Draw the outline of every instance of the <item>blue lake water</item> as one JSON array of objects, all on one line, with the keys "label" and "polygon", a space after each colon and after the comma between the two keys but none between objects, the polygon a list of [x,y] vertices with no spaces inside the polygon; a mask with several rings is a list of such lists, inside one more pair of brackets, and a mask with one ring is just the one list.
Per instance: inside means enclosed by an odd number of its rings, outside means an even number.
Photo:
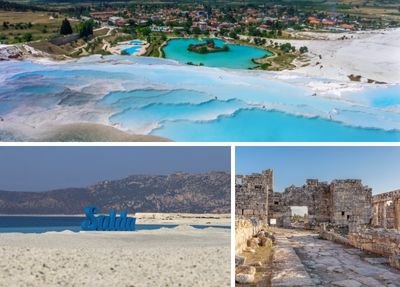
[{"label": "blue lake water", "polygon": [[[77,216],[0,216],[0,233],[18,232],[19,233],[42,233],[52,231],[61,232],[59,231],[69,230],[75,232],[81,231],[80,224],[86,218]],[[179,226],[175,224],[136,224],[136,231],[145,230],[154,230],[162,228],[173,228]],[[211,227],[218,228],[230,229],[230,226],[202,225],[191,225],[193,228],[202,229]]]},{"label": "blue lake water", "polygon": [[[168,41],[168,45],[164,47],[165,58],[176,60],[182,63],[186,63],[191,62],[197,65],[202,63],[206,66],[213,67],[222,67],[240,69],[245,69],[257,66],[250,60],[260,58],[268,55],[272,55],[271,53],[265,50],[249,46],[233,44],[228,44],[229,51],[220,52],[204,54],[188,51],[187,49],[190,44],[197,45],[206,41],[194,39],[173,39]],[[215,39],[215,43],[218,47],[222,47],[225,43],[219,39]]]},{"label": "blue lake water", "polygon": [[277,73],[259,71],[188,66],[164,59],[119,56],[101,57],[92,56],[74,61],[48,64],[17,61],[0,62],[0,117],[5,120],[0,122],[0,140],[22,140],[25,136],[23,132],[33,127],[34,131],[47,130],[49,121],[54,124],[89,122],[112,125],[129,133],[158,135],[177,141],[356,141],[400,141],[400,85],[386,85],[360,84],[362,88],[344,92],[340,95],[325,95],[311,96],[316,92],[309,86],[310,81],[316,86],[335,84],[334,81],[316,78],[298,77],[280,79]]}]

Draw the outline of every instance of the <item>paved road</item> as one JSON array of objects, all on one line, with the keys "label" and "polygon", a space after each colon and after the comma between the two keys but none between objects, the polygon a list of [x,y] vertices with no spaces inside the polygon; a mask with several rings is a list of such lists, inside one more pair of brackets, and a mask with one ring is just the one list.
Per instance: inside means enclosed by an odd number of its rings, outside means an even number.
[{"label": "paved road", "polygon": [[368,287],[388,286],[393,287],[400,287],[400,271],[390,267],[387,262],[387,258],[382,257],[366,253],[360,250],[331,242],[332,241],[318,239],[317,235],[302,231],[280,231],[279,233],[283,232],[289,239],[290,244],[294,249],[316,286],[322,286],[327,287],[332,286],[355,287],[367,286]]}]

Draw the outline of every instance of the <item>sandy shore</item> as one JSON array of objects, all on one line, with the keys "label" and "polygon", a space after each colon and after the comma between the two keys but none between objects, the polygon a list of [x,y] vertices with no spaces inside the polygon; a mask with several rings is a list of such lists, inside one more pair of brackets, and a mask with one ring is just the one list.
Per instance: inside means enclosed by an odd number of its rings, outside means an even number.
[{"label": "sandy shore", "polygon": [[202,230],[193,229],[189,226],[181,225],[176,228],[133,232],[86,232],[74,233],[70,232],[35,234],[26,234],[14,233],[0,234],[0,281],[2,286],[136,286],[230,286],[230,230],[226,229],[210,228]]},{"label": "sandy shore", "polygon": [[212,225],[230,225],[231,223],[230,214],[198,214],[176,213],[136,213],[135,215],[138,224],[179,224]]}]

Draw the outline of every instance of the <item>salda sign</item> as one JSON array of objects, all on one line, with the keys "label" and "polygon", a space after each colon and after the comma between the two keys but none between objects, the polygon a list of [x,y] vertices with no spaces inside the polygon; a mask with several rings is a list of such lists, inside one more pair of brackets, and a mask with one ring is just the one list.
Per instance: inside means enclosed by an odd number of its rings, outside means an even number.
[{"label": "salda sign", "polygon": [[94,215],[100,213],[100,211],[97,207],[91,206],[93,207],[86,207],[84,210],[86,218],[81,225],[81,229],[87,231],[134,231],[135,227],[136,217],[127,217],[127,211],[124,210],[120,212],[120,216],[118,217],[115,210],[109,211],[109,215],[100,215],[96,216]]}]

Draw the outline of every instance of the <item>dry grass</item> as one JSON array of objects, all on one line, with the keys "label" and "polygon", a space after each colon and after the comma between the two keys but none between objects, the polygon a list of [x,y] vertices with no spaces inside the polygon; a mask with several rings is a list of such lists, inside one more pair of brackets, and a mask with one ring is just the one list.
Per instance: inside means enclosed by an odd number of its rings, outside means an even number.
[{"label": "dry grass", "polygon": [[[50,15],[46,12],[20,12],[4,11],[0,11],[0,34],[6,37],[7,43],[19,43],[18,37],[31,32],[34,41],[37,40],[49,38],[53,35],[58,34],[61,24],[63,17],[53,18],[55,19],[50,19]],[[8,28],[3,28],[3,22],[8,22]],[[29,22],[31,25],[28,26]]]},{"label": "dry grass", "polygon": [[52,44],[47,41],[44,40],[44,41],[33,42],[28,45],[38,50],[48,53],[52,55],[62,55],[66,54],[66,51],[60,47]]},{"label": "dry grass", "polygon": [[1,23],[5,21],[11,23],[16,23],[23,22],[27,23],[30,22],[33,24],[35,24],[56,25],[59,27],[63,18],[64,17],[60,16],[59,17],[52,20],[50,20],[50,14],[46,12],[22,12],[4,11],[0,11],[0,21]]}]

